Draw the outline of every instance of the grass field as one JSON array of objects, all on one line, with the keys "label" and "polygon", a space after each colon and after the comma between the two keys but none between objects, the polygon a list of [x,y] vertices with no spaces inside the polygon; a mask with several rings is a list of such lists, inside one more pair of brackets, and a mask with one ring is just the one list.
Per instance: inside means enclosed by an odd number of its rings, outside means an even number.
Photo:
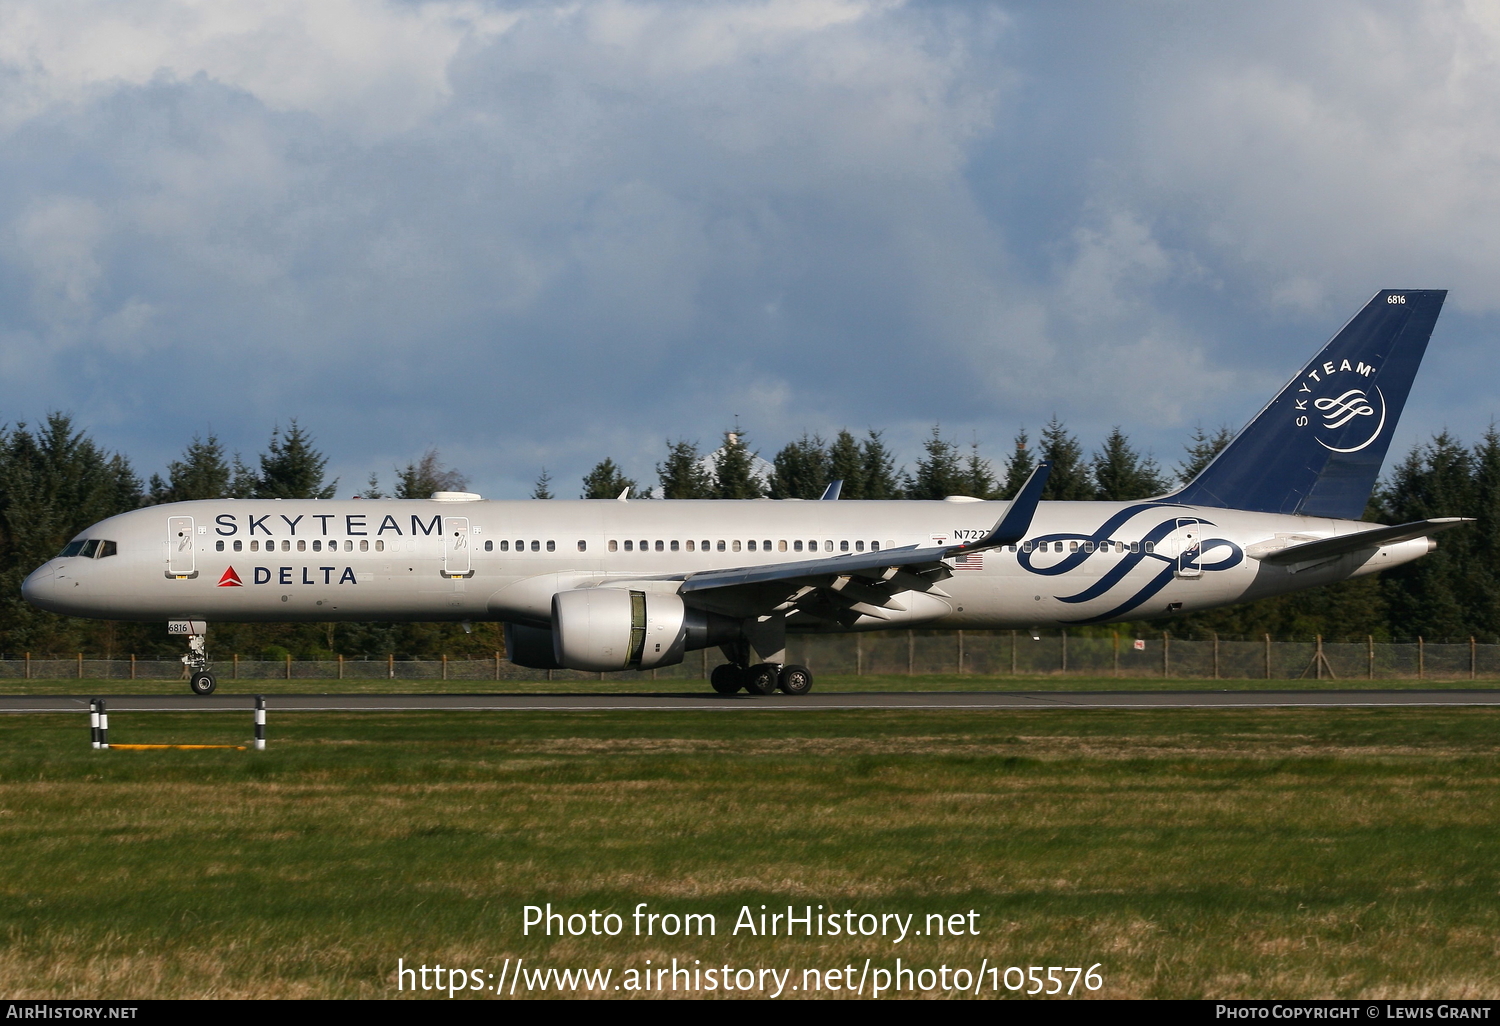
[{"label": "grass field", "polygon": [[[1082,965],[1100,964],[1103,997],[1493,997],[1500,988],[1500,710],[1391,710],[904,712],[373,714],[273,713],[268,752],[92,752],[79,715],[0,716],[0,991],[8,997],[393,996],[397,960],[498,973],[508,957],[539,967],[624,969],[671,962],[785,969],[879,966]],[[793,904],[869,913],[978,913],[979,936],[890,939],[729,936],[739,908]],[[521,936],[521,906],[548,902],[565,911],[715,912],[715,937],[631,937],[564,939]],[[245,741],[243,713],[117,714],[112,741]]]},{"label": "grass field", "polygon": [[[1236,679],[1113,677],[1091,677],[1066,675],[1008,676],[936,675],[818,675],[814,689],[819,692],[992,691],[1111,691],[1206,690],[1489,689],[1500,687],[1500,678],[1470,680],[1467,676],[1414,679]],[[660,679],[632,675],[603,680],[583,679],[530,681],[371,679],[220,679],[216,694],[512,693],[517,694],[607,693],[704,693],[710,691],[707,681],[696,679]],[[99,695],[188,694],[186,681],[61,678],[0,681],[0,695]]]}]

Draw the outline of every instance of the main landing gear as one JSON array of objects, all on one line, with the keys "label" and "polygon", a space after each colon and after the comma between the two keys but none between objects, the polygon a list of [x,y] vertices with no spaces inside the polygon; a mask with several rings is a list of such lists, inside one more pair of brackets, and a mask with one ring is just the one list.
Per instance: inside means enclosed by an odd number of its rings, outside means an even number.
[{"label": "main landing gear", "polygon": [[770,663],[761,663],[747,667],[730,664],[721,664],[712,671],[710,683],[716,692],[723,695],[732,695],[743,689],[753,695],[770,695],[779,690],[788,695],[804,695],[812,688],[813,676],[808,667],[797,665],[781,665]]}]

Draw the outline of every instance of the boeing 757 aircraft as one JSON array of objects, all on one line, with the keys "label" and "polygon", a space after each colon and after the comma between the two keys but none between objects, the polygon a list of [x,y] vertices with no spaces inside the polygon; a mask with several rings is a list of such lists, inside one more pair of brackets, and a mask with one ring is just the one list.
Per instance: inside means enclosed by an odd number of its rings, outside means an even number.
[{"label": "boeing 757 aircraft", "polygon": [[503,620],[509,659],[525,667],[612,671],[673,665],[689,651],[718,646],[728,661],[711,674],[717,692],[806,694],[814,675],[784,660],[788,632],[852,632],[916,626],[945,629],[1061,627],[1181,614],[1335,582],[1409,562],[1434,549],[1433,535],[1465,521],[1450,517],[1386,527],[1360,521],[1446,294],[1438,290],[1388,290],[1377,293],[1195,479],[1174,493],[1135,502],[1038,502],[1050,468],[1043,463],[1009,503],[954,496],[944,501],[486,501],[470,493],[440,493],[429,500],[211,500],[155,506],[111,517],[84,531],[24,581],[23,596],[41,609],[77,616],[166,622],[187,640],[191,690],[206,696],[216,687],[204,640],[211,621],[376,620]]}]

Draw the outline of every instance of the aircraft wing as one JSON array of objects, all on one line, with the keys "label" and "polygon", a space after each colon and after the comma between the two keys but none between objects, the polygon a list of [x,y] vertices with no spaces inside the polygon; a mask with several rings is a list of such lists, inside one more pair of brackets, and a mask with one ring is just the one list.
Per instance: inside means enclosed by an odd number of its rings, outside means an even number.
[{"label": "aircraft wing", "polygon": [[691,605],[734,616],[759,616],[779,613],[799,618],[851,624],[862,615],[891,620],[908,611],[908,603],[897,596],[905,592],[930,592],[942,598],[944,594],[936,585],[953,575],[945,560],[957,555],[1012,544],[1022,539],[1029,529],[1051,466],[1039,463],[995,526],[982,538],[971,543],[941,546],[911,546],[749,567],[712,570],[686,576],[678,591]]},{"label": "aircraft wing", "polygon": [[1260,554],[1251,549],[1247,553],[1263,562],[1280,565],[1328,559],[1348,553],[1429,536],[1438,532],[1474,522],[1474,518],[1451,517],[1432,519],[1363,531],[1291,545]]}]

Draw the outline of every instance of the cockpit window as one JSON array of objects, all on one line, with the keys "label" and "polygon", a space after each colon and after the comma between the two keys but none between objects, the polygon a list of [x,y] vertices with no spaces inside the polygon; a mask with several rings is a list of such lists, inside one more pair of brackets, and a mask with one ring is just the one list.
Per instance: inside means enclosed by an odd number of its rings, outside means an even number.
[{"label": "cockpit window", "polygon": [[97,554],[100,542],[96,539],[92,539],[84,542],[83,547],[79,554],[84,558],[95,558]]},{"label": "cockpit window", "polygon": [[59,555],[59,558],[77,556],[81,551],[86,543],[83,541],[72,541],[66,545]]},{"label": "cockpit window", "polygon": [[101,542],[98,558],[103,558],[113,556],[117,554],[117,543],[108,539]]}]

